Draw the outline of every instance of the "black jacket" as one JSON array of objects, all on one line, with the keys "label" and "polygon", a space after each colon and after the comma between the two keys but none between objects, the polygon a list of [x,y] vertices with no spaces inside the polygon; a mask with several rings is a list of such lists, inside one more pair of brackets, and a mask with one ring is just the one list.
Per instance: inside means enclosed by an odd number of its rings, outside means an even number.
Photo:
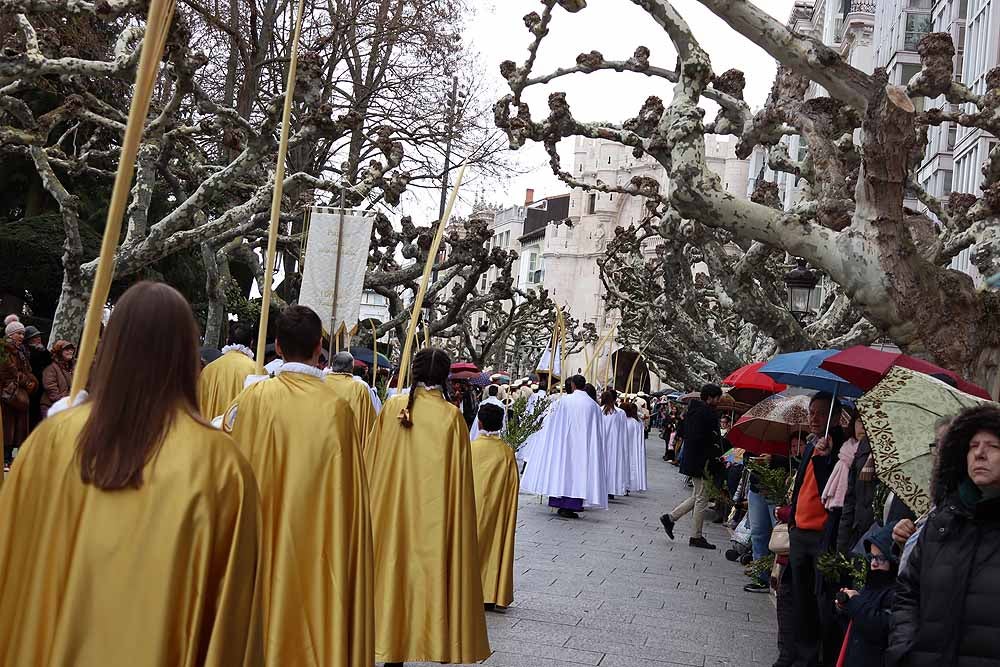
[{"label": "black jacket", "polygon": [[722,455],[719,450],[720,432],[719,418],[714,409],[699,399],[693,399],[688,406],[684,421],[683,436],[684,440],[680,458],[680,473],[696,478],[703,478],[705,465],[709,458],[714,455]]},{"label": "black jacket", "polygon": [[851,624],[844,664],[851,667],[883,667],[885,652],[891,625],[891,613],[894,597],[894,586],[889,585],[878,588],[865,588],[847,602],[844,608],[846,614],[851,620]]},{"label": "black jacket", "polygon": [[844,553],[849,553],[872,525],[875,520],[873,504],[877,480],[874,476],[869,480],[860,479],[861,471],[871,455],[871,447],[868,439],[864,438],[860,442],[849,471],[848,486],[841,515],[837,541],[837,551]]},{"label": "black jacket", "polygon": [[1000,667],[1000,499],[981,502],[971,509],[964,507],[956,492],[930,514],[900,580],[893,612],[893,623],[886,664],[892,667]]},{"label": "black jacket", "polygon": [[830,435],[833,441],[833,446],[830,452],[825,456],[814,456],[814,446],[815,438],[812,438],[803,453],[796,476],[791,504],[791,511],[789,527],[794,527],[794,519],[799,493],[805,476],[806,468],[810,464],[814,466],[814,474],[821,494],[832,472],[838,457],[840,448],[845,440],[843,429],[838,426],[830,429]]}]

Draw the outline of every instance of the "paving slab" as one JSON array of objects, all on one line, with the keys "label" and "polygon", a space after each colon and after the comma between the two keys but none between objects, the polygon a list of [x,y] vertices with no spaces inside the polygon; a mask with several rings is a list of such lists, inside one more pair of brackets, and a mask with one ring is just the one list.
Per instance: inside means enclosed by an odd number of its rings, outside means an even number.
[{"label": "paving slab", "polygon": [[771,596],[743,592],[746,579],[739,566],[724,559],[730,536],[722,525],[705,524],[705,537],[719,548],[711,552],[690,547],[691,515],[681,518],[675,529],[676,541],[667,539],[658,517],[678,504],[691,492],[675,467],[662,460],[663,441],[655,437],[647,440],[648,491],[612,500],[607,511],[585,511],[578,520],[562,519],[535,495],[520,495],[515,568],[515,603],[504,613],[487,613],[493,655],[482,664],[500,667],[671,667],[770,666],[777,657],[775,612]]}]

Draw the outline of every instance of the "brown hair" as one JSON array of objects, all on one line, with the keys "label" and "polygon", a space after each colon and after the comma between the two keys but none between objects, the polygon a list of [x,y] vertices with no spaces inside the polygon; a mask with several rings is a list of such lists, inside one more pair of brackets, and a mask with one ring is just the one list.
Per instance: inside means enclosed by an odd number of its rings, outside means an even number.
[{"label": "brown hair", "polygon": [[606,415],[614,414],[616,407],[617,393],[614,389],[610,388],[604,391],[601,396],[601,405],[603,408],[603,413]]},{"label": "brown hair", "polygon": [[400,414],[400,422],[405,428],[413,425],[412,416],[415,399],[419,382],[430,386],[439,385],[444,386],[448,380],[451,364],[450,358],[443,350],[428,347],[420,350],[414,355],[411,368],[411,384],[406,408]]},{"label": "brown hair", "polygon": [[198,417],[197,380],[200,363],[197,326],[188,303],[181,294],[168,285],[143,281],[128,289],[116,305],[103,337],[91,380],[91,413],[79,437],[77,452],[83,482],[107,490],[141,488],[143,468],[156,453],[180,409]]}]

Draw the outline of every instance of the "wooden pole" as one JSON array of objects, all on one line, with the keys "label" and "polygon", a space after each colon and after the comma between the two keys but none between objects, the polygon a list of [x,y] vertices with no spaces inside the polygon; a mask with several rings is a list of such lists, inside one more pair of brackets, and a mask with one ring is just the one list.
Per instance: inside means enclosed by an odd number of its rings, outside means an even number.
[{"label": "wooden pole", "polygon": [[[342,186],[341,191],[340,206],[338,219],[337,252],[335,266],[334,284],[330,318],[330,332],[334,331],[337,327],[336,314],[337,316],[337,301],[339,293],[339,283],[342,253],[342,238],[344,227],[344,220],[346,200],[346,188]],[[332,361],[333,352],[332,339],[331,339],[331,348],[329,356]],[[339,341],[338,343],[338,352],[339,350]]]},{"label": "wooden pole", "polygon": [[566,366],[566,327],[565,320],[561,307],[560,309],[557,304],[560,332],[560,344],[559,348],[561,380],[568,376]]},{"label": "wooden pole", "polygon": [[372,379],[372,386],[374,389],[376,385],[378,362],[378,354],[376,328],[373,320],[370,320],[371,330],[372,328],[373,344],[372,350],[373,352]]},{"label": "wooden pole", "polygon": [[464,162],[457,172],[456,182],[448,201],[444,214],[439,222],[437,231],[428,252],[421,283],[412,306],[412,312],[401,358],[397,384],[397,390],[401,392],[404,387],[405,376],[408,371],[413,347],[413,340],[430,277],[443,236],[446,225],[451,215],[455,201],[465,173],[466,165]]},{"label": "wooden pole", "polygon": [[559,332],[558,305],[557,308],[557,314],[555,319],[550,347],[550,356],[548,372],[548,385],[546,391],[547,395],[552,389],[552,373],[554,366],[554,361],[556,357],[558,336]]},{"label": "wooden pole", "polygon": [[291,48],[289,67],[286,84],[285,96],[271,205],[265,273],[265,284],[261,286],[262,292],[261,313],[256,354],[257,374],[264,375],[264,362],[269,315],[279,222],[290,124],[290,117],[294,93],[298,54],[298,48],[303,18],[304,0],[298,0],[297,15]]},{"label": "wooden pole", "polygon": [[137,153],[139,148],[162,55],[171,24],[175,6],[173,0],[150,0],[147,20],[136,77],[135,88],[123,139],[120,157],[110,201],[102,243],[78,352],[77,364],[70,392],[70,403],[86,387],[96,351],[104,310],[114,273],[115,256],[130,190]]}]

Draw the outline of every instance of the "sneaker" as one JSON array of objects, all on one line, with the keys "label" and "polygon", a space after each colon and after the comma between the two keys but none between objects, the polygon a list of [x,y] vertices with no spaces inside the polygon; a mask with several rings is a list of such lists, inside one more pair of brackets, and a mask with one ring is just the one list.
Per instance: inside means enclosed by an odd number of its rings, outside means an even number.
[{"label": "sneaker", "polygon": [[739,551],[734,548],[730,548],[725,552],[725,556],[728,561],[733,562],[737,562],[740,558],[741,555]]},{"label": "sneaker", "polygon": [[672,541],[674,539],[674,535],[673,530],[675,523],[668,514],[665,514],[660,516],[660,521],[663,526],[666,533]]},{"label": "sneaker", "polygon": [[707,541],[707,539],[702,536],[700,537],[691,537],[689,540],[689,546],[699,548],[711,550],[715,550],[717,547]]},{"label": "sneaker", "polygon": [[770,593],[770,586],[766,584],[759,582],[754,582],[748,584],[744,586],[743,591],[751,593]]}]

